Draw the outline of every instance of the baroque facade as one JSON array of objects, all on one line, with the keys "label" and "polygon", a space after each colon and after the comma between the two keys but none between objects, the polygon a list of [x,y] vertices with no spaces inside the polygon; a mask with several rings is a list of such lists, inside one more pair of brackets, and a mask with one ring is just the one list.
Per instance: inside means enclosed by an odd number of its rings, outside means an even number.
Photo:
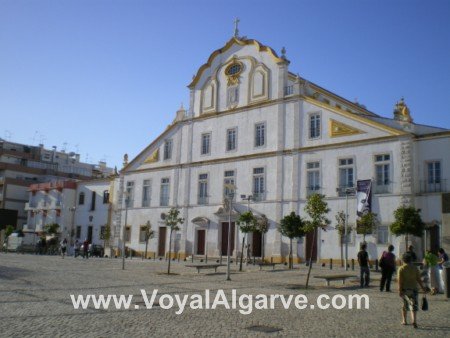
[{"label": "baroque facade", "polygon": [[[284,48],[280,57],[275,51],[255,40],[240,37],[236,34],[222,48],[213,52],[205,64],[200,67],[189,86],[190,100],[188,109],[180,108],[172,124],[129,163],[126,155],[113,200],[112,223],[115,245],[119,246],[125,232],[128,247],[143,252],[144,245],[141,227],[149,220],[156,234],[149,244],[150,255],[164,256],[168,251],[168,235],[163,218],[171,207],[178,207],[185,222],[174,238],[172,251],[182,258],[193,255],[226,256],[229,204],[223,204],[230,183],[234,185],[234,198],[231,211],[233,256],[240,251],[241,236],[236,221],[239,214],[249,209],[259,217],[266,216],[271,224],[264,240],[257,234],[249,234],[252,255],[259,257],[263,254],[275,262],[285,261],[288,251],[288,239],[281,236],[277,229],[280,220],[292,210],[305,217],[304,208],[308,194],[323,193],[331,210],[327,217],[333,222],[327,231],[319,231],[313,244],[311,235],[295,243],[297,260],[308,258],[311,251],[314,259],[340,259],[341,239],[334,227],[336,212],[349,209],[349,226],[356,228],[356,197],[343,194],[345,188],[354,187],[357,180],[372,180],[372,211],[378,215],[380,225],[375,232],[367,237],[369,255],[374,259],[392,242],[400,251],[404,250],[404,238],[391,235],[388,227],[393,221],[393,211],[402,204],[412,204],[422,209],[422,217],[429,227],[425,240],[413,239],[418,251],[425,247],[436,246],[450,240],[449,220],[445,213],[445,200],[450,172],[450,130],[415,124],[403,98],[395,105],[393,119],[379,116],[357,103],[351,102],[291,72]],[[363,237],[353,231],[349,237],[349,257],[355,257]],[[125,209],[124,192],[129,196],[129,204]]]}]

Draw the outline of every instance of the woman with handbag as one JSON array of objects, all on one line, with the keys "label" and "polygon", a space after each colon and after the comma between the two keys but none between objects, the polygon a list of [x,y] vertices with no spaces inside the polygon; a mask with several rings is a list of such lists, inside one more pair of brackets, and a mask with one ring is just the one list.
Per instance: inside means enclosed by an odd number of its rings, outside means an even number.
[{"label": "woman with handbag", "polygon": [[381,267],[381,271],[382,275],[380,285],[380,291],[382,292],[386,286],[386,292],[391,292],[390,287],[393,273],[395,272],[395,254],[393,254],[394,248],[393,244],[388,246],[388,252],[384,251],[380,259],[379,267]]}]

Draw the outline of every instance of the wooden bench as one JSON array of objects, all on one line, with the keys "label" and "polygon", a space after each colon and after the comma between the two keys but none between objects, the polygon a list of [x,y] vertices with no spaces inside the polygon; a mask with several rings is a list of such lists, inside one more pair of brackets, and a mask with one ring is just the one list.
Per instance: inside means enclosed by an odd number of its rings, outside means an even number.
[{"label": "wooden bench", "polygon": [[186,267],[192,268],[196,268],[198,272],[199,273],[201,269],[214,269],[216,273],[217,272],[217,268],[221,266],[225,266],[222,264],[193,264],[189,265],[186,265]]},{"label": "wooden bench", "polygon": [[262,263],[258,263],[260,270],[262,270],[262,267],[267,266],[272,266],[272,267],[274,271],[275,265],[279,264],[283,264],[281,263],[276,263],[260,262]]},{"label": "wooden bench", "polygon": [[345,283],[346,279],[351,278],[357,278],[357,276],[348,274],[342,274],[338,275],[324,275],[314,276],[314,278],[322,279],[326,280],[326,285],[328,286],[330,285],[330,281],[337,280],[342,280],[342,284],[345,285]]}]

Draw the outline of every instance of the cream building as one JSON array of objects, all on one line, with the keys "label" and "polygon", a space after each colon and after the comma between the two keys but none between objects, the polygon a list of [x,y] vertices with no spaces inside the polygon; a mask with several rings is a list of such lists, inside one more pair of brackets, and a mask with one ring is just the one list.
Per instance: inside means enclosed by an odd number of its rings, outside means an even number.
[{"label": "cream building", "polygon": [[[264,239],[264,255],[274,261],[284,261],[288,253],[288,239],[281,236],[277,229],[279,221],[293,210],[305,217],[304,208],[308,194],[316,192],[324,194],[331,210],[327,217],[333,222],[329,230],[317,233],[313,259],[341,259],[339,233],[334,229],[336,212],[346,209],[346,198],[341,188],[354,187],[357,180],[372,180],[373,190],[372,211],[378,214],[381,225],[374,234],[366,237],[371,258],[376,259],[390,242],[403,251],[403,238],[390,235],[388,227],[393,221],[393,211],[404,203],[410,203],[422,209],[423,219],[432,227],[425,239],[427,246],[439,246],[450,241],[449,221],[446,217],[443,194],[449,190],[450,166],[450,130],[414,124],[403,98],[396,104],[393,118],[382,117],[319,86],[290,71],[284,49],[279,54],[254,39],[241,38],[236,34],[223,47],[213,52],[197,72],[189,86],[190,98],[188,111],[181,107],[171,125],[156,139],[130,162],[126,159],[117,184],[119,188],[114,200],[113,221],[114,234],[119,245],[127,215],[127,245],[138,251],[144,251],[141,226],[150,221],[156,233],[149,246],[151,253],[162,256],[168,252],[168,233],[162,219],[171,207],[179,208],[185,223],[175,237],[173,251],[182,257],[193,255],[226,256],[228,225],[228,212],[224,202],[225,184],[233,183],[236,187],[232,213],[233,229],[232,247],[234,256],[240,250],[241,236],[234,222],[239,214],[248,208],[259,216],[265,215],[269,219],[270,228]],[[309,258],[312,236],[296,242],[296,256],[300,261]],[[353,231],[349,239],[349,258],[355,257],[363,237]],[[258,234],[248,236],[255,257],[262,256],[262,240]],[[356,200],[351,195],[348,200],[349,224],[354,227],[356,220]],[[127,191],[130,198],[128,209],[124,207],[123,191]],[[419,252],[424,244],[418,239],[413,239]],[[253,196],[249,204],[240,195]]]}]

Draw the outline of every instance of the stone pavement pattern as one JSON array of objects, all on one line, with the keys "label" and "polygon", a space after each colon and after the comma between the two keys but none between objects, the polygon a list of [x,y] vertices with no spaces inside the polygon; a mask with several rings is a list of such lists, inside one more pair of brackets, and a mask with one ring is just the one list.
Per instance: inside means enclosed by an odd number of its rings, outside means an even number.
[{"label": "stone pavement pattern", "polygon": [[[201,272],[184,267],[185,263],[173,262],[172,271],[178,275],[163,275],[167,263],[156,261],[127,260],[125,272],[121,268],[121,259],[84,259],[70,257],[22,255],[1,253],[0,261],[0,337],[48,336],[59,336],[75,337],[148,336],[168,337],[179,336],[219,337],[258,336],[349,337],[371,336],[382,337],[414,336],[421,337],[450,337],[450,302],[442,295],[428,297],[431,310],[418,313],[419,329],[414,330],[412,326],[400,326],[400,314],[401,302],[394,287],[392,293],[379,293],[377,285],[380,274],[373,273],[374,278],[373,287],[360,290],[356,280],[344,286],[339,281],[331,282],[331,287],[326,287],[324,281],[311,278],[311,289],[304,290],[307,268],[303,266],[291,271],[281,268],[259,271],[259,267],[247,266],[246,272],[238,273],[236,265],[232,266],[232,282],[225,281],[225,267],[220,267],[217,273]],[[221,306],[214,310],[193,310],[188,308],[180,315],[175,314],[176,309],[165,310],[159,307],[147,309],[142,305],[139,309],[117,310],[112,306],[107,310],[96,310],[91,306],[86,310],[74,310],[69,294],[134,294],[134,303],[142,301],[139,290],[144,289],[150,294],[156,287],[160,293],[179,294],[204,294],[206,288],[214,292],[223,288],[231,300],[231,289],[236,289],[238,294],[274,294],[295,295],[301,293],[307,296],[310,303],[315,303],[317,296],[324,293],[330,295],[367,294],[370,298],[370,310],[305,309],[300,311],[293,306],[286,311],[278,301],[275,310],[255,310],[249,315],[241,315],[238,310],[228,310]],[[272,327],[281,330],[271,333],[253,331],[248,328],[259,325]],[[327,274],[331,271],[315,266],[311,275]],[[332,273],[343,273],[339,268]]]}]

